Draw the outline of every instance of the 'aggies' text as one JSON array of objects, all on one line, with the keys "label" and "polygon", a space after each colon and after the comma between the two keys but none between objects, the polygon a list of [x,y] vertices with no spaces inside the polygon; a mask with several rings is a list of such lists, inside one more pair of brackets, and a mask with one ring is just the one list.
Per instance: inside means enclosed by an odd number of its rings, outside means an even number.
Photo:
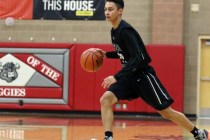
[{"label": "'aggies' text", "polygon": [[0,96],[5,97],[24,97],[26,94],[26,90],[23,88],[0,88]]}]

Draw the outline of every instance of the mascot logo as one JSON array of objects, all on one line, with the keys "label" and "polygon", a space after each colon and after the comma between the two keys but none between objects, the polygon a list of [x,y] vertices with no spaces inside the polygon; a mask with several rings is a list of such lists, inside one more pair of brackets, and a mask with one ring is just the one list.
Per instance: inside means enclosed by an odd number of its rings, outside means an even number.
[{"label": "mascot logo", "polygon": [[21,68],[19,67],[21,66],[17,63],[15,64],[12,62],[8,62],[2,66],[2,64],[0,61],[0,79],[7,81],[7,83],[10,83],[15,80],[18,76],[17,69]]}]

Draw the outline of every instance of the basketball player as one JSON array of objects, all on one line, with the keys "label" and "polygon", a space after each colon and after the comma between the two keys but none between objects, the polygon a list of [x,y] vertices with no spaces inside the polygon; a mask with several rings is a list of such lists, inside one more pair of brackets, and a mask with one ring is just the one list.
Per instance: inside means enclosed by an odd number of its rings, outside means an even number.
[{"label": "basketball player", "polygon": [[123,68],[118,72],[115,75],[106,77],[102,83],[102,87],[106,88],[107,90],[100,99],[102,120],[104,128],[105,134],[104,140],[113,140],[113,114],[112,105],[113,105],[120,100],[130,100],[135,99],[139,97],[143,99],[146,103],[153,107],[163,117],[170,120],[175,123],[184,128],[190,132],[194,135],[195,140],[210,140],[208,130],[201,130],[197,128],[189,121],[184,114],[175,110],[171,108],[171,104],[173,103],[173,99],[169,95],[159,80],[153,68],[148,64],[152,61],[146,50],[143,42],[140,36],[134,28],[129,24],[125,21],[121,19],[124,7],[124,0],[106,0],[104,9],[106,18],[112,25],[111,34],[112,43],[116,51],[110,52],[102,52],[105,58],[120,58]]}]

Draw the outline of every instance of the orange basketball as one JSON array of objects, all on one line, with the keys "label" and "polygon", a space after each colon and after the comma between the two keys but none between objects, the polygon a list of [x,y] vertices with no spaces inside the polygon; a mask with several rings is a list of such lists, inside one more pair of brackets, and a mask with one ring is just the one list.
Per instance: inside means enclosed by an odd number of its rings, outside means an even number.
[{"label": "orange basketball", "polygon": [[80,58],[80,63],[83,69],[88,72],[94,72],[98,71],[101,67],[103,63],[103,57],[100,51],[99,50],[101,49],[96,48],[98,49],[94,48],[90,48],[90,49],[85,50],[82,54]]}]

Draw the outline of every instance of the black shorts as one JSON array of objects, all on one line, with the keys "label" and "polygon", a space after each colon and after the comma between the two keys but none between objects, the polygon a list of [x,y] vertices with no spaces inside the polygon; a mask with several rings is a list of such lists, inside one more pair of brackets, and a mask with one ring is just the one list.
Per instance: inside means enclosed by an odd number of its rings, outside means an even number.
[{"label": "black shorts", "polygon": [[143,99],[144,101],[155,109],[157,110],[161,110],[165,109],[171,105],[174,102],[172,98],[171,98],[166,90],[161,83],[156,74],[154,70],[150,65],[149,67],[142,71],[135,74],[134,76],[130,77],[124,77],[120,79],[115,83],[111,85],[107,90],[113,92],[117,99],[120,100],[131,100],[135,99],[139,97]]}]

